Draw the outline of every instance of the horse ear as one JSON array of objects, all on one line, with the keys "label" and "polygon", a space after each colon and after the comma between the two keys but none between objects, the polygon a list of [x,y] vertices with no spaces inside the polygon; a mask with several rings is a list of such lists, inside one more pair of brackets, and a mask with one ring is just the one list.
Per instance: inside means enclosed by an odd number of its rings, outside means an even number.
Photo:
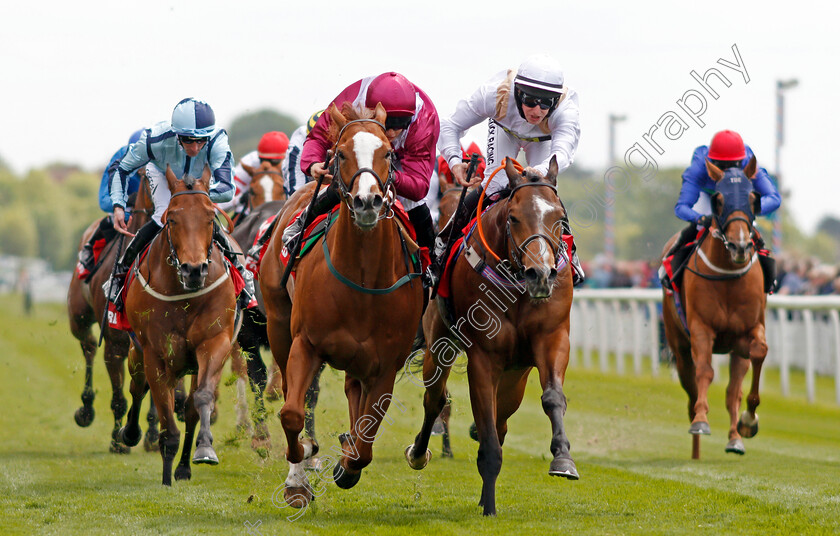
[{"label": "horse ear", "polygon": [[708,159],[706,159],[706,168],[709,175],[713,181],[717,182],[723,177],[724,173],[721,169],[716,166]]},{"label": "horse ear", "polygon": [[248,175],[252,177],[252,179],[255,174],[256,170],[257,169],[244,163],[240,162],[241,165]]},{"label": "horse ear", "polygon": [[210,187],[209,187],[211,175],[211,171],[210,167],[205,165],[204,170],[202,176],[199,181],[205,188],[209,193]]},{"label": "horse ear", "polygon": [[384,107],[381,102],[378,102],[374,111],[374,119],[380,123],[384,125],[387,117],[387,113]]},{"label": "horse ear", "polygon": [[756,158],[753,154],[750,159],[747,165],[744,170],[745,175],[750,179],[754,179],[756,175],[757,171],[757,163]]},{"label": "horse ear", "polygon": [[347,120],[344,116],[338,109],[334,103],[332,103],[327,111],[332,121],[331,121],[329,133],[329,141],[336,142],[338,138],[338,135],[341,130],[346,124]]},{"label": "horse ear", "polygon": [[513,159],[506,157],[505,160],[505,172],[508,178],[510,187],[512,189],[516,187],[522,180],[522,176],[515,168],[513,163]]},{"label": "horse ear", "polygon": [[175,192],[176,185],[178,180],[171,168],[172,167],[167,163],[165,174],[170,191]]},{"label": "horse ear", "polygon": [[718,216],[722,216],[723,212],[723,208],[724,202],[723,195],[721,192],[717,192],[711,196],[711,200],[712,212]]},{"label": "horse ear", "polygon": [[759,215],[761,212],[761,197],[759,193],[755,191],[752,191],[749,196],[752,207],[753,215],[754,217]]},{"label": "horse ear", "polygon": [[545,178],[547,183],[556,184],[556,179],[558,172],[559,167],[557,163],[556,155],[552,155],[549,164],[548,171]]}]

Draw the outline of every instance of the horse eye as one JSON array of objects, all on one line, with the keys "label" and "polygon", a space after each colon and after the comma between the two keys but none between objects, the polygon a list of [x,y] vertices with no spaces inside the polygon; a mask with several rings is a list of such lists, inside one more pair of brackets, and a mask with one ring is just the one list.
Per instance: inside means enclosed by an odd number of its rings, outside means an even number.
[{"label": "horse eye", "polygon": [[516,224],[520,223],[519,222],[519,221],[516,217],[512,216],[510,216],[510,219],[511,223]]}]

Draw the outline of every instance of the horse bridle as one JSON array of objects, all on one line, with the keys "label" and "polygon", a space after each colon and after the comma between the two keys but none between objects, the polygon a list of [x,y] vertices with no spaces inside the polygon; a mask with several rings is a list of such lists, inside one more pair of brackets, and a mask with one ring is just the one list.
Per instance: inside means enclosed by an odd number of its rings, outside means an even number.
[{"label": "horse bridle", "polygon": [[[167,239],[170,251],[166,262],[171,266],[175,267],[177,276],[180,283],[185,286],[181,269],[182,264],[175,249],[171,236],[169,221],[167,220],[164,224],[164,228],[166,228]],[[206,196],[210,199],[209,193],[202,190],[187,190],[172,194],[171,199],[180,195],[197,194],[202,194]],[[209,266],[212,261],[212,250],[214,242],[211,238],[207,253],[207,257],[206,261]]]},{"label": "horse bridle", "polygon": [[[348,186],[341,177],[339,158],[335,157],[332,162],[330,172],[345,203],[351,209],[350,214],[354,214],[352,206],[353,195],[351,194],[356,179],[363,173],[367,172],[373,175],[383,195],[383,204],[386,209],[385,216],[380,216],[380,220],[393,214],[391,208],[396,198],[395,192],[393,190],[397,156],[394,150],[390,150],[386,153],[386,157],[389,161],[389,170],[387,180],[383,183],[378,173],[370,167],[359,167],[351,178]],[[337,152],[338,145],[346,128],[353,123],[373,122],[385,131],[385,126],[377,120],[371,119],[355,119],[347,122],[340,131],[333,149],[333,154]]]},{"label": "horse bridle", "polygon": [[509,256],[513,262],[515,268],[520,275],[525,272],[525,267],[522,261],[522,252],[526,253],[524,248],[530,243],[536,240],[543,239],[549,244],[553,254],[554,266],[557,266],[561,255],[560,247],[555,247],[552,239],[544,233],[535,233],[526,238],[521,244],[517,244],[512,235],[509,206],[517,190],[524,187],[531,186],[540,186],[550,188],[559,199],[556,186],[541,182],[528,182],[516,186],[510,193],[508,199],[508,214],[506,220],[506,238],[509,248]]},{"label": "horse bridle", "polygon": [[754,248],[755,246],[753,241],[755,236],[755,229],[750,219],[742,216],[737,216],[731,217],[721,224],[720,217],[715,213],[714,218],[718,228],[711,230],[711,235],[715,238],[721,240],[728,251],[733,252],[736,250],[736,246],[726,238],[726,230],[728,226],[737,221],[742,221],[747,224],[749,231],[749,244],[746,249]]}]

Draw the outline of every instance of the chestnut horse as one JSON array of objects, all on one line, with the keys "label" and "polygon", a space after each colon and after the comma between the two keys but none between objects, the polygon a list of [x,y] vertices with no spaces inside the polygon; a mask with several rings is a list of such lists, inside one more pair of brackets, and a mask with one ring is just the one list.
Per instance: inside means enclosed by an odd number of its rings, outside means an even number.
[{"label": "chestnut horse", "polygon": [[473,232],[465,238],[465,246],[451,270],[452,325],[444,318],[442,297],[437,297],[438,307],[428,307],[423,319],[427,348],[424,361],[424,420],[419,434],[405,452],[409,465],[418,470],[425,467],[430,457],[427,447],[434,422],[446,402],[446,382],[452,365],[460,350],[465,350],[468,358],[467,369],[472,407],[479,441],[477,464],[483,482],[480,502],[484,515],[495,515],[495,483],[502,464],[502,448],[507,430],[507,420],[520,406],[531,369],[537,367],[543,392],[541,401],[552,427],[550,475],[577,480],[579,476],[570,454],[570,444],[564,428],[566,398],[563,388],[570,349],[569,339],[572,280],[565,244],[562,240],[562,222],[565,212],[556,190],[557,162],[552,156],[546,178],[530,169],[520,173],[509,158],[504,168],[510,183],[510,196],[487,209],[479,218],[481,241]]},{"label": "chestnut horse", "polygon": [[209,197],[209,167],[200,180],[186,177],[179,181],[168,166],[165,174],[172,196],[164,218],[164,227],[152,242],[146,255],[136,263],[126,292],[125,306],[129,322],[136,336],[130,351],[130,361],[132,405],[125,426],[119,433],[127,446],[139,441],[138,410],[146,391],[149,387],[161,421],[160,450],[163,461],[163,485],[171,485],[172,462],[178,450],[180,435],[173,413],[173,392],[179,378],[187,374],[194,374],[186,404],[186,423],[183,453],[175,474],[176,480],[189,479],[191,475],[189,455],[191,450],[196,423],[200,423],[193,463],[218,464],[218,459],[212,445],[210,418],[221,373],[236,335],[236,294],[227,263],[213,241],[214,206]]},{"label": "chestnut horse", "polygon": [[[667,341],[675,357],[680,381],[688,395],[689,433],[694,435],[692,457],[699,458],[699,435],[709,435],[707,391],[715,373],[711,364],[712,353],[730,353],[730,378],[726,393],[726,404],[730,417],[729,441],[725,451],[744,455],[743,437],[753,437],[758,431],[759,380],[762,365],[768,350],[765,337],[765,311],[766,301],[762,272],[753,243],[754,231],[752,220],[760,209],[760,200],[752,184],[757,168],[754,156],[743,171],[737,167],[723,171],[707,161],[706,165],[710,176],[717,184],[712,198],[713,223],[698,249],[688,258],[679,297],[684,309],[686,325],[682,323],[674,299],[666,293],[663,297],[663,317]],[[748,409],[738,418],[742,395],[741,385],[751,362],[753,366],[752,383],[747,399]],[[667,252],[675,237],[667,244]]]},{"label": "chestnut horse", "polygon": [[333,145],[333,186],[339,190],[342,199],[338,215],[321,243],[297,263],[293,299],[280,284],[285,267],[279,256],[283,247],[280,237],[289,220],[313,195],[315,187],[308,184],[289,199],[260,267],[260,283],[266,307],[270,345],[283,377],[284,404],[279,414],[287,441],[286,457],[291,467],[283,489],[286,502],[294,507],[306,507],[313,495],[301,462],[318,450],[317,442],[298,439],[304,425],[304,396],[323,362],[345,372],[345,392],[349,406],[350,432],[339,435],[343,455],[332,467],[336,485],[347,490],[359,481],[362,469],[372,461],[372,443],[391,400],[395,377],[409,355],[423,308],[423,288],[418,274],[407,273],[403,237],[390,211],[394,200],[393,155],[384,127],[386,112],[380,103],[368,119],[345,105],[342,114],[333,104],[327,112],[332,120],[330,134]]},{"label": "chestnut horse", "polygon": [[[107,303],[102,286],[107,281],[116,260],[122,253],[128,242],[117,235],[106,244],[98,260],[97,268],[86,282],[73,275],[69,286],[67,304],[71,332],[79,342],[86,361],[85,384],[82,395],[83,406],[75,412],[76,423],[83,427],[89,426],[94,418],[93,404],[95,393],[92,385],[93,365],[97,349],[97,341],[91,329],[94,324],[101,324]],[[104,342],[104,359],[112,387],[111,407],[114,419],[110,452],[117,453],[130,453],[130,448],[119,441],[117,435],[128,407],[123,391],[125,372],[125,362],[129,349],[129,337],[126,332],[109,327],[107,320],[100,328],[101,337]],[[134,197],[128,229],[133,233],[148,221],[153,211],[152,199],[148,180],[143,172],[139,190]],[[144,438],[144,447],[148,450],[157,450],[158,423],[154,405],[150,404],[147,420],[149,427]],[[84,233],[80,246],[86,243],[100,224],[98,219]]]},{"label": "chestnut horse", "polygon": [[265,203],[285,199],[286,195],[284,187],[285,183],[282,171],[282,161],[275,165],[266,160],[260,162],[258,166],[250,166],[241,162],[242,167],[251,176],[251,182],[248,190],[245,194],[245,205],[240,212],[236,213],[233,217],[234,224],[238,225],[253,209]]}]

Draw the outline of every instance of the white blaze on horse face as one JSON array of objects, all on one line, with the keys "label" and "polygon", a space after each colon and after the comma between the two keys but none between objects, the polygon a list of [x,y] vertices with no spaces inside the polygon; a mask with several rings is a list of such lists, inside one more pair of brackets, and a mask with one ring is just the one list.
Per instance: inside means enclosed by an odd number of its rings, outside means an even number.
[{"label": "white blaze on horse face", "polygon": [[[382,147],[382,140],[373,134],[366,132],[358,132],[353,136],[354,144],[354,150],[357,162],[358,168],[373,168],[373,157],[376,150]],[[368,172],[364,172],[359,177],[359,187],[356,195],[364,195],[370,193],[376,193],[377,182],[374,176]]]},{"label": "white blaze on horse face", "polygon": [[[545,221],[547,216],[554,208],[547,200],[535,196],[533,209],[537,216],[539,229],[551,229],[551,227],[546,225]],[[547,266],[552,266],[554,262],[550,246],[544,238],[539,238],[543,261]]]},{"label": "white blaze on horse face", "polygon": [[274,182],[271,178],[270,175],[266,174],[261,177],[259,181],[264,193],[265,203],[273,201],[273,192]]}]

